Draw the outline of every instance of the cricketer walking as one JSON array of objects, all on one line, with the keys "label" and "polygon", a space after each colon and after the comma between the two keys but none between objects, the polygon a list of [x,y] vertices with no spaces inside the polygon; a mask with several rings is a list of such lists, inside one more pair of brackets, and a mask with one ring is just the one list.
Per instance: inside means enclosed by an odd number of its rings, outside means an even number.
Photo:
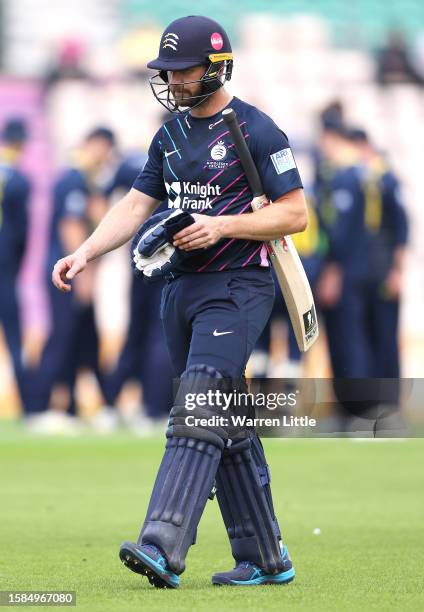
[{"label": "cricketer walking", "polygon": [[[194,543],[198,524],[214,486],[236,564],[232,571],[214,574],[212,582],[219,585],[285,584],[296,576],[274,512],[268,468],[260,440],[254,430],[205,424],[223,413],[218,406],[197,401],[189,414],[196,426],[187,425],[184,397],[199,397],[209,391],[245,389],[244,372],[249,356],[271,313],[274,300],[274,286],[265,242],[305,230],[307,215],[301,180],[286,135],[260,110],[229,94],[224,85],[231,77],[233,58],[229,37],[218,23],[206,17],[190,16],[174,20],[162,34],[158,57],[147,65],[158,72],[149,80],[156,99],[175,115],[157,131],[150,146],[147,161],[128,194],[109,211],[92,235],[72,254],[56,262],[52,276],[53,282],[61,291],[71,291],[70,281],[92,260],[128,241],[152,214],[161,201],[167,199],[170,213],[155,215],[141,230],[135,256],[135,267],[148,276],[153,269],[168,279],[162,295],[161,316],[173,367],[181,382],[170,415],[165,453],[156,478],[147,514],[137,543],[124,542],[119,557],[128,568],[147,577],[155,587],[178,587],[189,547]],[[228,107],[234,108],[267,196],[274,204],[253,212],[250,205],[253,196],[221,114]],[[166,256],[153,243],[168,240]],[[183,229],[175,230],[181,219]]]}]

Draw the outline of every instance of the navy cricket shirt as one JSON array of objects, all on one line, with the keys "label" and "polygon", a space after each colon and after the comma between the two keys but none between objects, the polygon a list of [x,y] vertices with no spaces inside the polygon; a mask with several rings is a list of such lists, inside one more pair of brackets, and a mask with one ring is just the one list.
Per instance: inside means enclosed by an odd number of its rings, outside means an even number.
[{"label": "navy cricket shirt", "polygon": [[14,277],[19,271],[25,250],[28,228],[28,203],[31,189],[29,181],[16,167],[0,160],[0,271],[2,278]]},{"label": "navy cricket shirt", "polygon": [[53,194],[53,202],[52,215],[50,225],[49,250],[46,265],[46,273],[49,278],[51,271],[56,261],[61,258],[67,255],[62,240],[60,233],[60,228],[61,222],[65,219],[76,219],[86,224],[88,229],[89,224],[87,216],[87,208],[89,193],[89,188],[87,179],[83,172],[77,168],[68,168],[63,172],[54,185]]},{"label": "navy cricket shirt", "polygon": [[[168,121],[158,130],[149,148],[147,162],[134,183],[134,188],[158,200],[168,199],[168,207],[216,216],[221,215],[236,215],[251,212],[252,194],[230,135],[220,112],[208,118],[194,118],[187,112]],[[266,194],[270,200],[275,200],[290,191],[303,186],[286,136],[267,115],[250,105],[234,97],[229,104],[237,113],[238,121],[256,165]],[[179,268],[180,272],[218,271],[256,265],[269,266],[266,247],[260,241],[226,238],[209,248],[184,261]]]}]

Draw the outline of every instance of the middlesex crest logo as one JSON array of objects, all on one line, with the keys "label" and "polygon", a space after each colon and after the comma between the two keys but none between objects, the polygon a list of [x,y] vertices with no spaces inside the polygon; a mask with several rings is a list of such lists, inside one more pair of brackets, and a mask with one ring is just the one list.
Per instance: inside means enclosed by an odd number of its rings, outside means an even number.
[{"label": "middlesex crest logo", "polygon": [[227,151],[226,147],[225,146],[224,141],[221,140],[217,142],[217,143],[211,150],[211,158],[216,161],[224,159],[226,155]]},{"label": "middlesex crest logo", "polygon": [[221,170],[227,168],[229,164],[225,159],[226,158],[228,149],[223,140],[219,140],[210,150],[210,155],[211,159],[207,160],[206,167],[211,170]]},{"label": "middlesex crest logo", "polygon": [[176,33],[169,32],[164,35],[162,43],[162,47],[163,49],[168,48],[172,49],[173,51],[177,51],[177,47],[179,39],[179,37]]}]

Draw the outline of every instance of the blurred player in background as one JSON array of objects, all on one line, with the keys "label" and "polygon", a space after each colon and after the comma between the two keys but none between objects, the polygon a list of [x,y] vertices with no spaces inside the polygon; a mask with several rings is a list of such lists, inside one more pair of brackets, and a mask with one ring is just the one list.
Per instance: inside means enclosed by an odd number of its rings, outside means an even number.
[{"label": "blurred player in background", "polygon": [[31,187],[29,180],[19,168],[19,162],[27,140],[27,128],[24,120],[20,118],[14,118],[7,121],[1,133],[0,156],[0,321],[11,358],[22,403],[26,406],[28,401],[26,378],[23,367],[19,302],[17,292],[17,279],[26,249],[28,230],[28,209]]},{"label": "blurred player in background", "polygon": [[112,131],[105,127],[98,127],[88,134],[77,153],[74,163],[62,173],[53,188],[53,207],[50,228],[50,236],[46,267],[46,280],[50,303],[51,331],[35,376],[30,412],[40,413],[50,407],[51,409],[31,421],[31,426],[34,430],[51,431],[75,427],[75,383],[79,367],[89,367],[96,375],[101,389],[102,379],[99,371],[98,354],[99,345],[93,305],[93,294],[96,272],[96,263],[92,264],[78,277],[72,294],[57,292],[50,282],[51,269],[57,259],[73,251],[94,229],[107,210],[107,203],[102,191],[104,176],[111,164],[115,148],[115,137]]},{"label": "blurred player in background", "polygon": [[362,130],[352,130],[339,126],[332,129],[331,137],[326,133],[324,146],[327,174],[319,183],[317,193],[321,218],[329,239],[329,252],[318,285],[318,299],[324,312],[334,377],[399,377],[399,365],[397,339],[400,289],[407,232],[407,221],[400,195],[399,183],[383,158],[375,150]]},{"label": "blurred player in background", "polygon": [[[404,255],[407,238],[407,220],[400,194],[399,183],[383,157],[376,151],[363,130],[351,129],[339,124],[330,128],[321,144],[325,157],[325,174],[321,174],[317,194],[322,222],[328,237],[329,249],[324,267],[317,284],[317,299],[324,315],[336,393],[344,428],[351,427],[352,414],[372,421],[374,433],[386,427],[387,418],[398,409],[400,375],[398,341],[399,303],[402,283]],[[393,382],[379,383],[382,378],[391,378]],[[350,382],[342,379],[359,379]]]},{"label": "blurred player in background", "polygon": [[399,181],[383,155],[379,153],[370,141],[365,131],[361,129],[351,129],[348,136],[358,150],[359,160],[359,175],[365,198],[365,221],[368,237],[367,255],[368,265],[365,317],[371,355],[370,376],[394,378],[400,377],[398,336],[400,299],[403,285],[405,253],[408,237],[408,222]]},{"label": "blurred player in background", "polygon": [[373,407],[364,410],[362,416],[375,418],[373,426],[374,435],[381,431],[401,432],[405,430],[399,413],[400,389],[399,324],[400,304],[404,277],[405,255],[408,238],[408,221],[398,179],[385,158],[370,141],[365,131],[361,129],[350,129],[347,136],[357,149],[359,157],[359,174],[365,200],[365,223],[368,240],[367,250],[368,272],[363,298],[365,336],[368,348],[369,360],[369,376],[377,380],[367,383],[367,388],[371,390],[369,396],[378,398]]},{"label": "blurred player in background", "polygon": [[[135,380],[142,384],[142,404],[143,410],[123,417],[132,430],[145,435],[156,423],[160,423],[169,414],[169,406],[172,401],[172,370],[159,313],[163,281],[147,284],[141,279],[132,274],[130,293],[129,320],[125,343],[119,357],[104,374],[104,391],[106,403],[110,406],[114,406],[125,383],[130,380]],[[106,195],[115,200],[126,193],[132,186],[141,168],[147,162],[147,155],[130,155],[121,161],[112,182],[106,190]],[[157,384],[157,372],[161,372],[161,385]],[[166,201],[158,210],[165,209]]]},{"label": "blurred player in background", "polygon": [[327,126],[322,135],[321,148],[323,155],[321,167],[325,164],[325,174],[321,173],[316,188],[316,195],[321,221],[328,238],[329,248],[326,259],[317,284],[317,299],[324,315],[332,368],[334,377],[367,377],[369,370],[362,303],[368,266],[366,256],[367,237],[364,218],[365,202],[358,171],[358,156],[351,142],[347,139],[345,128],[339,124]]}]

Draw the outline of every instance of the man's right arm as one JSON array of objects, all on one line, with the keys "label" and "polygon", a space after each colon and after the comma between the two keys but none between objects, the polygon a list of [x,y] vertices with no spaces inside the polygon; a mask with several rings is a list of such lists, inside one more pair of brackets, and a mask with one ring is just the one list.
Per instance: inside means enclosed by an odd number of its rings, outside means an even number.
[{"label": "man's right arm", "polygon": [[52,282],[60,291],[69,292],[72,286],[64,281],[71,280],[83,270],[88,262],[125,244],[135,234],[139,227],[156,209],[160,201],[143,193],[133,187],[119,202],[110,209],[96,229],[86,241],[72,254],[59,260],[54,267],[52,274]]}]

